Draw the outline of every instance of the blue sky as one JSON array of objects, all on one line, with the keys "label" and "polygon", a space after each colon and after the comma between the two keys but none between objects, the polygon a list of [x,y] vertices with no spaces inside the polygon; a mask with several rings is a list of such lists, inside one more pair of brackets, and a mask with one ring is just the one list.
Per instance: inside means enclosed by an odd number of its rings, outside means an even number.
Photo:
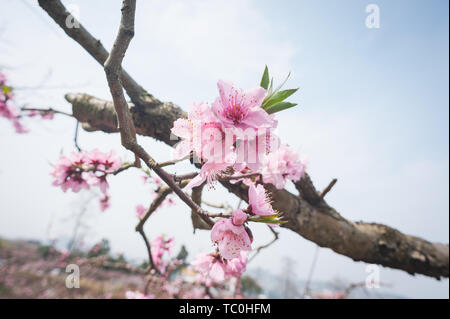
[{"label": "blue sky", "polygon": [[[402,231],[434,241],[449,242],[449,182],[448,7],[448,1],[282,1],[150,1],[138,1],[136,33],[124,62],[125,68],[150,92],[162,100],[172,101],[184,108],[191,102],[212,101],[217,94],[216,81],[226,77],[245,89],[256,86],[266,63],[279,82],[291,70],[292,76],[287,85],[301,88],[292,99],[300,106],[280,114],[278,133],[282,139],[308,157],[310,174],[318,188],[324,188],[334,176],[340,180],[327,199],[343,216],[350,219],[385,223]],[[104,98],[110,98],[103,71],[81,48],[64,34],[33,1],[0,1],[1,6],[9,8],[0,13],[0,64],[9,75],[13,84],[22,89],[17,91],[17,102],[38,106],[51,106],[68,111],[70,107],[62,97],[67,92],[85,92]],[[61,150],[71,152],[74,123],[69,119],[59,118],[52,122],[28,122],[32,134],[17,136],[5,120],[0,119],[0,195],[0,235],[11,237],[47,238],[50,220],[52,225],[50,237],[70,233],[66,219],[78,197],[51,187],[48,162],[55,161]],[[108,213],[91,212],[89,222],[91,226],[90,240],[108,236],[114,248],[134,258],[144,258],[145,250],[140,238],[134,233],[134,205],[148,202],[148,189],[142,188],[137,172],[111,180],[112,208]],[[80,1],[63,1],[79,8],[81,23],[108,48],[112,46],[119,20],[120,1]],[[186,243],[193,252],[210,250],[207,232],[193,236],[186,208],[180,204],[155,214],[147,230],[152,234],[159,232],[175,235],[178,243]],[[280,241],[253,261],[254,266],[277,268],[283,256],[289,255],[297,261],[299,278],[306,277],[314,250],[313,244],[288,231],[283,231]],[[413,277],[399,271],[382,268],[381,279],[393,284],[392,291],[411,297],[448,297],[448,280],[441,282],[421,276]],[[364,263],[355,263],[326,249],[321,249],[314,279],[331,280],[337,276],[353,281],[363,281],[366,275]],[[81,132],[79,141],[84,148],[120,149],[118,135]],[[374,2],[380,7],[380,29],[367,29],[365,6]],[[148,138],[140,140],[160,160],[169,159],[169,148]],[[256,245],[270,240],[270,232],[256,226]],[[221,201],[226,191],[208,192],[212,201]],[[168,224],[166,215],[170,215],[175,222]]]}]

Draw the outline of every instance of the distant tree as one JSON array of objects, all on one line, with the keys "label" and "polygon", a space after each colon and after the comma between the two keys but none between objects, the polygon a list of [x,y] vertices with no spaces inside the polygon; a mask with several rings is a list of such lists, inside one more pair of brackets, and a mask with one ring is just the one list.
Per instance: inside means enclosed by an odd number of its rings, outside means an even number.
[{"label": "distant tree", "polygon": [[248,275],[244,275],[240,280],[240,288],[243,295],[247,296],[252,296],[259,295],[263,291],[261,287],[255,279]]}]

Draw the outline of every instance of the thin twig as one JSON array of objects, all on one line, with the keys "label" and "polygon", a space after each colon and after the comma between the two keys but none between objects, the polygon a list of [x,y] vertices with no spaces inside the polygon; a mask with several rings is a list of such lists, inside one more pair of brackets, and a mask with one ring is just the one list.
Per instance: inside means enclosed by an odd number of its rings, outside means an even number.
[{"label": "thin twig", "polygon": [[337,180],[335,177],[330,183],[320,194],[320,198],[323,199],[328,192],[332,189],[335,184],[336,184]]},{"label": "thin twig", "polygon": [[[315,207],[321,200],[308,174],[294,184],[299,191],[300,197],[313,207],[303,205],[307,209],[321,214],[311,214],[310,224],[322,228],[324,232],[311,232],[309,227],[301,227],[296,221],[299,213],[305,209],[300,207],[292,194],[286,190],[277,190],[275,194],[279,205],[289,218],[289,223],[284,225],[300,235],[314,242],[320,242],[322,246],[330,248],[345,256],[372,263],[376,263],[405,271],[412,274],[418,273],[436,278],[448,278],[448,244],[431,243],[420,238],[411,243],[410,237],[386,225],[360,222],[356,223],[358,227],[356,232],[352,222],[342,217],[336,210],[329,206]],[[121,80],[125,89],[136,107],[149,106],[162,116],[137,117],[140,123],[147,123],[140,127],[142,135],[149,135],[170,145],[174,145],[170,138],[170,129],[172,124],[183,112],[175,104],[167,110],[168,103],[163,103],[149,94],[132,78],[122,69],[122,75]],[[79,44],[98,62],[103,65],[109,54],[99,40],[95,38],[80,24],[80,28],[71,28],[67,26],[66,21],[70,14],[59,0],[38,0],[39,4],[62,29],[70,37]],[[379,251],[377,241],[385,231],[392,231],[396,234],[395,238],[389,239],[388,244],[395,242],[398,249],[387,257]],[[93,122],[101,121],[103,125],[107,125],[108,132],[116,132],[116,121],[106,121],[96,107],[89,113]],[[232,185],[224,182],[226,188],[242,198],[247,199],[247,191],[240,185]],[[412,256],[404,251],[405,245],[421,252]],[[158,130],[155,130],[153,125],[148,126],[148,119],[157,118]],[[369,247],[363,257],[354,246],[362,246]],[[347,240],[332,240],[343,236],[330,236],[330,234],[346,235]],[[75,109],[84,110],[87,106],[75,104],[71,101]],[[91,130],[101,130],[95,124],[89,124]],[[330,216],[335,220],[328,220],[326,216]],[[77,96],[86,97],[85,93]],[[168,123],[161,123],[164,119]]]},{"label": "thin twig", "polygon": [[101,267],[106,269],[110,269],[120,271],[131,273],[141,274],[145,274],[146,270],[145,269],[133,266],[124,262],[123,263],[111,262],[103,259],[103,258],[94,257],[92,258],[87,259],[88,262],[93,264],[93,265]]},{"label": "thin twig", "polygon": [[77,119],[76,124],[74,136],[74,144],[78,151],[79,152],[81,152],[81,148],[79,147],[78,140],[79,125],[79,121]]},{"label": "thin twig", "polygon": [[223,209],[228,207],[230,206],[223,203],[219,204],[212,203],[205,200],[202,200],[201,202],[206,205],[210,207],[215,208]]},{"label": "thin twig", "polygon": [[163,167],[173,165],[189,158],[189,156],[186,156],[186,157],[176,160],[171,160],[163,162],[158,163],[159,168],[160,167]]},{"label": "thin twig", "polygon": [[235,175],[237,176],[231,175],[222,175],[217,179],[222,182],[227,181],[236,180],[246,178],[250,178],[260,176],[260,173],[247,173],[249,174]]},{"label": "thin twig", "polygon": [[191,179],[195,178],[198,174],[197,172],[191,172],[193,173],[188,173],[181,175],[173,175],[173,179],[178,182],[181,181],[189,179]]},{"label": "thin twig", "polygon": [[53,109],[54,108],[45,108],[47,109],[39,108],[34,108],[22,107],[21,110],[24,111],[38,111],[38,112],[46,114],[46,113],[50,113],[64,115],[70,117],[74,117],[72,114],[65,112]]},{"label": "thin twig", "polygon": [[307,279],[304,290],[303,297],[304,299],[309,293],[309,286],[311,282],[312,277],[316,266],[318,255],[318,254],[320,247],[317,245],[314,253],[313,260]]},{"label": "thin twig", "polygon": [[116,170],[111,174],[116,175],[120,173],[121,173],[121,172],[133,167],[136,167],[136,163],[128,163],[130,164],[126,164],[122,166]]},{"label": "thin twig", "polygon": [[161,168],[149,154],[137,143],[135,130],[124,94],[120,80],[121,70],[121,64],[126,51],[131,40],[134,35],[134,21],[136,5],[136,0],[124,0],[122,7],[122,15],[121,22],[118,34],[111,51],[104,65],[104,68],[116,112],[119,125],[122,145],[127,149],[131,151],[138,157],[144,161],[146,165],[156,173],[190,208],[200,215],[211,227],[214,223],[208,218],[208,214],[198,205],[191,200],[181,189],[177,184],[172,176]]},{"label": "thin twig", "polygon": [[149,260],[150,268],[150,269],[154,269],[159,275],[160,272],[158,271],[160,270],[155,267],[152,255],[151,249],[151,245],[143,229],[142,227],[141,229],[137,230],[142,237],[145,243],[147,250]]},{"label": "thin twig", "polygon": [[172,189],[168,187],[161,187],[156,198],[155,198],[150,206],[140,220],[136,227],[136,231],[138,231],[143,228],[143,226],[147,220],[152,214],[162,203],[169,194],[172,193]]},{"label": "thin twig", "polygon": [[172,191],[169,187],[164,187],[159,190],[157,197],[153,201],[149,208],[147,210],[144,215],[140,220],[135,229],[143,238],[146,245],[147,250],[148,254],[150,269],[155,269],[159,275],[159,270],[155,267],[151,251],[151,246],[147,238],[143,228],[144,224],[154,211],[161,205],[164,200]]},{"label": "thin twig", "polygon": [[273,243],[279,239],[279,233],[274,230],[273,229],[272,227],[268,225],[269,230],[273,233],[274,237],[273,240],[268,243],[264,245],[259,246],[256,250],[256,251],[251,257],[248,261],[248,263],[252,261],[260,252],[263,249],[268,247],[273,244]]}]

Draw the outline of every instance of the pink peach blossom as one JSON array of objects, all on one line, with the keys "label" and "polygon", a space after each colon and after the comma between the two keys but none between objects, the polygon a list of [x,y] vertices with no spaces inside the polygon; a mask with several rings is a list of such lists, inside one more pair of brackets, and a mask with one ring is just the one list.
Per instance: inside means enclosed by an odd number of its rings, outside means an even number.
[{"label": "pink peach blossom", "polygon": [[213,282],[219,283],[224,281],[225,277],[225,265],[223,260],[218,255],[214,254],[209,254],[203,253],[205,254],[198,254],[195,258],[191,263],[195,270],[207,278],[201,278],[204,279],[209,279]]},{"label": "pink peach blossom", "polygon": [[253,134],[243,135],[236,143],[236,166],[235,164],[236,171],[241,171],[247,169],[256,172],[260,170],[267,155],[272,152],[278,149],[280,144],[280,140],[270,129],[262,128],[257,131]]},{"label": "pink peach blossom", "polygon": [[7,77],[5,73],[1,72],[0,73],[0,86],[4,85],[7,81]]},{"label": "pink peach blossom", "polygon": [[262,216],[276,214],[272,207],[270,199],[263,185],[259,184],[256,187],[255,184],[251,184],[248,191],[249,203],[252,209],[252,213]]},{"label": "pink peach blossom", "polygon": [[86,160],[85,153],[71,153],[69,156],[63,155],[60,158],[54,165],[54,169],[51,174],[54,178],[53,185],[56,186],[60,186],[65,193],[69,188],[74,192],[78,192],[82,189],[89,189],[90,186],[85,177],[84,171],[85,173],[84,167]]},{"label": "pink peach blossom", "polygon": [[212,159],[208,161],[202,165],[200,173],[189,182],[185,189],[188,190],[192,188],[200,185],[206,181],[210,185],[217,179],[218,175],[222,173],[229,167],[234,165],[236,156],[234,152],[231,151],[227,154],[221,155],[221,158]]},{"label": "pink peach blossom", "polygon": [[226,269],[226,273],[231,276],[236,277],[241,277],[244,272],[245,272],[247,263],[248,261],[248,253],[244,251],[241,251],[238,257],[236,258],[231,259],[227,261]]},{"label": "pink peach blossom", "polygon": [[4,94],[2,85],[0,87],[0,117],[3,117],[11,121],[16,132],[20,134],[23,133],[27,133],[28,131],[22,124],[20,121],[19,112],[15,105],[13,103],[12,98],[12,94]]},{"label": "pink peach blossom", "polygon": [[163,235],[159,235],[152,241],[151,246],[151,250],[153,262],[155,266],[161,273],[165,273],[166,268],[168,264],[169,263],[165,260],[163,258],[165,254],[170,252],[172,248],[174,243],[174,239],[172,238],[165,239]]},{"label": "pink peach blossom", "polygon": [[256,129],[263,127],[272,128],[276,126],[276,122],[261,106],[267,91],[261,86],[245,92],[234,86],[231,82],[224,80],[219,80],[217,84],[220,97],[216,99],[212,106],[212,110],[225,128],[230,128],[244,130],[249,128]]},{"label": "pink peach blossom", "polygon": [[107,181],[107,176],[112,173],[121,166],[122,162],[120,158],[112,151],[108,153],[102,153],[96,149],[90,152],[86,152],[72,153],[67,156],[63,154],[55,164],[51,174],[54,178],[53,183],[54,186],[60,186],[65,193],[69,189],[74,192],[78,192],[83,189],[88,189],[91,187],[98,187],[104,196],[100,200],[100,207],[102,211],[106,210],[110,205],[109,196],[107,192],[109,185]]},{"label": "pink peach blossom", "polygon": [[116,154],[113,150],[107,153],[102,152],[97,149],[95,149],[86,154],[86,159],[87,165],[91,166],[95,169],[110,173],[114,172],[117,169],[122,165],[121,159]]},{"label": "pink peach blossom", "polygon": [[211,234],[211,238],[212,242],[218,244],[219,251],[222,257],[226,259],[232,259],[238,257],[241,250],[251,251],[251,243],[252,241],[246,229],[243,225],[235,225],[232,219],[241,220],[241,210],[235,210],[233,213],[233,218],[222,219],[215,224],[212,229]]},{"label": "pink peach blossom", "polygon": [[247,219],[247,214],[242,211],[243,210],[237,209],[239,210],[235,210],[232,215],[232,223],[237,226],[242,226]]},{"label": "pink peach blossom", "polygon": [[51,120],[54,118],[54,112],[50,112],[52,111],[48,112],[45,112],[41,114],[41,117],[42,119]]},{"label": "pink peach blossom", "polygon": [[187,119],[179,119],[174,122],[171,132],[182,139],[176,146],[174,155],[175,159],[181,159],[189,155],[191,151],[194,151],[198,157],[202,158],[203,148],[207,146],[209,141],[217,136],[222,134],[221,127],[208,104],[204,103],[197,104],[193,103],[190,107]]},{"label": "pink peach blossom", "polygon": [[305,172],[305,163],[299,158],[299,154],[293,151],[286,145],[281,145],[278,150],[267,155],[263,163],[262,174],[264,183],[272,183],[276,188],[281,189],[285,187],[286,180],[291,180],[295,182],[301,179]]}]

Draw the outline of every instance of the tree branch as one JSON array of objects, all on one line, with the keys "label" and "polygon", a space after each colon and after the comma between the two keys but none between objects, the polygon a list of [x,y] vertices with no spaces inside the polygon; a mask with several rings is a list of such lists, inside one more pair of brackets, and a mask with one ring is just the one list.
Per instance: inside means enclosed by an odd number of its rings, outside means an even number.
[{"label": "tree branch", "polygon": [[[285,190],[272,189],[272,198],[274,202],[274,208],[282,212],[288,223],[282,225],[323,247],[327,247],[354,260],[378,264],[406,271],[411,274],[418,273],[437,278],[449,276],[449,245],[429,242],[420,238],[404,234],[388,226],[373,223],[353,222],[346,220],[322,199],[314,187],[308,174],[295,185],[299,192],[299,196],[292,194]],[[122,71],[122,81],[125,89],[132,100],[134,105],[129,104],[131,116],[138,134],[149,136],[172,146],[177,142],[170,139],[170,130],[175,120],[187,114],[174,104],[157,100],[142,89],[126,72]],[[67,94],[66,99],[72,104],[74,116],[83,124],[83,128],[88,131],[101,130],[108,133],[118,132],[115,112],[112,103],[84,94]],[[69,14],[59,0],[39,0],[40,6],[63,28],[65,32],[82,46],[102,65],[109,54],[83,27],[70,29],[65,27],[65,19]],[[242,183],[234,184],[222,182],[226,189],[248,202],[247,189]],[[130,148],[150,166],[156,164],[135,142]],[[174,184],[173,179],[168,176],[163,177],[164,182]],[[191,209],[199,206],[193,203]],[[181,190],[180,198],[185,195]]]},{"label": "tree branch", "polygon": [[337,181],[336,177],[335,179],[333,179],[330,183],[319,195],[321,199],[323,199],[327,193],[331,190],[336,183]]},{"label": "tree branch", "polygon": [[179,197],[183,201],[205,221],[211,227],[214,223],[208,218],[219,216],[218,214],[211,214],[206,212],[182,191],[171,175],[158,165],[152,157],[137,143],[134,125],[129,112],[128,105],[125,99],[120,81],[121,71],[121,64],[126,51],[130,42],[134,35],[134,20],[136,4],[136,0],[123,0],[122,10],[122,16],[119,31],[111,52],[105,63],[104,68],[106,75],[118,121],[122,145],[127,149],[133,152],[137,158],[142,159],[148,167],[154,171]]},{"label": "tree branch", "polygon": [[153,213],[162,203],[169,194],[172,193],[172,189],[168,187],[161,187],[158,192],[157,196],[153,201],[150,206],[147,210],[144,215],[140,220],[136,227],[136,231],[143,229],[143,226],[147,220]]},{"label": "tree branch", "polygon": [[76,124],[74,136],[74,144],[78,151],[79,152],[81,152],[81,149],[78,143],[78,138],[79,126],[79,122],[77,119]]},{"label": "tree branch", "polygon": [[[212,228],[207,224],[193,211],[191,211],[191,219],[194,231],[195,234],[196,229],[205,229],[207,230]],[[202,200],[202,193],[204,185],[203,183],[202,185],[193,188],[192,191],[192,199],[197,205],[201,206]]]},{"label": "tree branch", "polygon": [[[131,110],[135,126],[150,131],[161,140],[172,146],[176,142],[170,139],[171,133],[165,122],[173,123],[176,119],[187,116],[180,108],[169,102],[162,102],[155,98],[147,92],[125,71],[120,68],[121,72],[121,81],[124,88],[136,107]],[[80,45],[103,67],[109,55],[108,51],[104,48],[100,41],[92,36],[77,20],[80,28],[71,28],[66,25],[66,18],[74,19],[59,0],[38,0],[39,4],[58,25],[63,29],[65,33]],[[86,124],[82,126],[89,131],[102,129],[106,132],[118,132],[117,125],[99,126]],[[89,119],[80,120],[80,122],[89,123]],[[142,134],[138,129],[137,134]],[[140,114],[135,117],[135,113]]]},{"label": "tree branch", "polygon": [[[42,9],[46,11],[53,20],[63,29],[66,34],[82,46],[99,64],[103,66],[107,59],[109,54],[100,41],[92,36],[83,26],[82,24],[77,21],[59,0],[37,0]],[[144,96],[148,95],[142,87],[140,86],[129,76],[127,72],[121,70],[123,85],[130,98],[138,100],[142,99],[145,100]],[[68,18],[73,19],[74,24],[80,25],[78,28],[69,27],[66,23]]]},{"label": "tree branch", "polygon": [[[328,247],[338,253],[349,257],[356,261],[361,261],[380,264],[385,266],[404,270],[411,274],[419,273],[437,278],[448,277],[449,261],[449,245],[438,243],[431,243],[425,240],[404,234],[388,226],[376,224],[359,222],[355,223],[345,219],[333,208],[328,205],[320,196],[311,181],[310,176],[306,174],[296,185],[301,196],[294,195],[285,190],[272,189],[272,198],[274,202],[274,208],[282,212],[288,222],[281,226],[288,228],[323,247]],[[74,110],[82,114],[87,110],[89,114],[96,114],[95,110],[98,106],[102,110],[99,114],[106,114],[107,117],[91,118],[91,121],[106,124],[105,120],[113,110],[109,108],[110,103],[82,94],[71,94]],[[248,189],[240,183],[236,184],[221,182],[226,188],[244,200],[248,201]],[[137,127],[137,131],[146,136],[150,136],[158,139],[152,130]],[[77,103],[80,100],[96,101],[92,104]],[[172,123],[167,121],[166,125],[171,129]],[[392,248],[386,250],[386,245]],[[352,243],[351,238],[357,240]],[[141,119],[135,123],[143,122]],[[111,121],[107,126],[112,126]]]},{"label": "tree branch", "polygon": [[74,117],[73,115],[66,112],[61,111],[53,109],[54,108],[35,108],[23,107],[22,106],[21,111],[37,111],[41,113],[41,114],[45,114],[50,113],[64,115],[68,117]]}]

